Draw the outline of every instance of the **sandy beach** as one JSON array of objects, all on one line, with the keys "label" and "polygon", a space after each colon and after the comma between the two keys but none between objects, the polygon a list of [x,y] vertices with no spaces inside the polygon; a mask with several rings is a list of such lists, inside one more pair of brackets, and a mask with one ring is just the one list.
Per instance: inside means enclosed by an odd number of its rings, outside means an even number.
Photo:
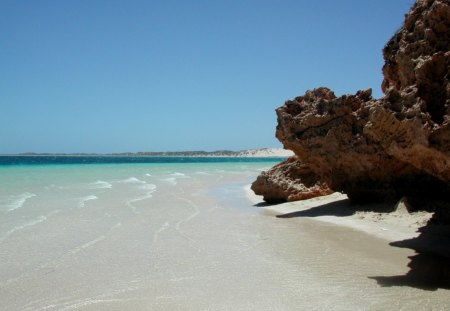
[{"label": "sandy beach", "polygon": [[[404,203],[400,201],[393,207],[379,205],[357,206],[351,206],[346,194],[334,193],[330,195],[306,200],[273,205],[265,204],[261,196],[254,195],[249,185],[245,187],[249,199],[255,204],[261,206],[267,214],[282,218],[306,217],[318,221],[325,222],[352,229],[361,231],[370,235],[384,239],[390,242],[396,241],[400,239],[416,238],[419,234],[418,230],[426,224],[431,217],[432,213],[421,211],[413,213],[408,212]],[[373,210],[384,210],[387,212],[378,212]]]},{"label": "sandy beach", "polygon": [[[450,235],[448,228],[437,226],[425,226],[432,217],[432,213],[423,211],[409,213],[403,200],[392,206],[384,204],[378,205],[357,206],[351,204],[346,195],[338,193],[302,201],[290,202],[274,205],[265,204],[261,197],[254,194],[249,185],[245,187],[248,198],[257,206],[261,207],[264,213],[277,219],[295,222],[303,228],[304,224],[310,221],[314,221],[317,228],[329,224],[330,231],[323,239],[333,243],[336,253],[330,256],[339,256],[340,252],[349,247],[363,256],[361,263],[377,258],[383,260],[385,267],[396,266],[398,273],[387,276],[388,268],[378,276],[368,276],[368,279],[375,280],[382,291],[386,288],[390,288],[392,295],[401,290],[417,291],[416,295],[423,301],[429,301],[431,305],[420,304],[416,306],[421,310],[444,310],[450,302],[448,297],[450,286],[448,282],[448,266]],[[387,309],[403,309],[407,302],[398,297],[398,307],[391,306]],[[357,271],[365,265],[352,265],[349,261],[347,268]],[[336,238],[340,232],[346,232],[347,238]]]}]

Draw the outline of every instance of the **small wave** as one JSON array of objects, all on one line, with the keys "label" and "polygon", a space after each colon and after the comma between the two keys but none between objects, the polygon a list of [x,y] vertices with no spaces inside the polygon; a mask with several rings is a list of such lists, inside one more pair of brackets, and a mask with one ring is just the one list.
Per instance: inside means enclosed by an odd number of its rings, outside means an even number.
[{"label": "small wave", "polygon": [[87,201],[94,200],[98,199],[98,197],[94,195],[90,195],[82,198],[80,198],[80,201],[78,207],[81,208],[85,207],[85,204]]},{"label": "small wave", "polygon": [[131,177],[123,180],[121,180],[117,182],[124,183],[146,183],[146,182],[135,177]]},{"label": "small wave", "polygon": [[91,189],[110,189],[112,188],[112,184],[108,182],[100,180],[99,180],[95,182],[90,184],[89,185]]},{"label": "small wave", "polygon": [[151,177],[152,175],[148,173],[146,173],[145,176]]},{"label": "small wave", "polygon": [[183,173],[175,172],[176,173],[172,173],[168,175],[180,177],[184,177],[187,176]]},{"label": "small wave", "polygon": [[139,187],[140,189],[147,190],[147,192],[143,195],[127,201],[126,204],[133,212],[133,213],[137,214],[136,208],[137,207],[133,205],[133,203],[151,198],[154,191],[156,190],[157,186],[153,184],[146,184]]},{"label": "small wave", "polygon": [[2,242],[8,238],[11,235],[17,231],[19,231],[32,226],[36,225],[45,221],[52,215],[59,212],[59,210],[56,210],[44,216],[42,215],[31,221],[22,225],[17,226],[8,231],[1,237],[0,238],[0,242]]},{"label": "small wave", "polygon": [[22,207],[28,199],[29,199],[36,196],[36,194],[35,194],[27,192],[20,195],[16,196],[13,197],[13,202],[7,205],[8,207],[7,211],[10,212],[17,209]]}]

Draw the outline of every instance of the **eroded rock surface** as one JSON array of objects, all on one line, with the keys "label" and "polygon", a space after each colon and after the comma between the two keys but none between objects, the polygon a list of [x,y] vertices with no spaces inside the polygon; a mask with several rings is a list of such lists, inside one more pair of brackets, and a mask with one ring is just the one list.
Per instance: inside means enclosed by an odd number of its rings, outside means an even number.
[{"label": "eroded rock surface", "polygon": [[356,94],[337,97],[330,89],[323,87],[309,91],[304,95],[289,101],[277,109],[278,123],[276,135],[286,148],[294,151],[296,156],[266,172],[262,173],[252,187],[255,193],[263,195],[266,201],[297,200],[326,194],[330,191],[343,191],[354,202],[393,201],[405,196],[409,197],[411,202],[423,202],[431,199],[446,202],[450,191],[450,0],[418,0],[406,17],[404,25],[387,44],[383,51],[385,62],[383,69],[384,79],[382,88],[385,95],[380,99],[372,99],[370,88]]},{"label": "eroded rock surface", "polygon": [[274,203],[286,201],[293,201],[309,199],[314,197],[326,195],[333,193],[333,191],[325,184],[321,181],[307,165],[303,165],[301,161],[299,161],[297,157],[293,156],[288,160],[277,165],[272,168],[267,172],[263,172],[252,185],[253,190],[258,189],[258,191],[263,192],[265,200],[270,203]]}]

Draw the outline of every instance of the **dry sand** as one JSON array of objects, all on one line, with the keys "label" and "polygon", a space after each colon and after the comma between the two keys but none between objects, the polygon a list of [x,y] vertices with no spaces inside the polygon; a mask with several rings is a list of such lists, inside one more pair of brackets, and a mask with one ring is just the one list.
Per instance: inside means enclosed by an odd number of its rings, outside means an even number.
[{"label": "dry sand", "polygon": [[334,193],[330,195],[302,201],[290,202],[274,205],[268,205],[264,204],[261,196],[257,196],[250,190],[250,186],[246,186],[246,191],[249,198],[253,203],[263,206],[266,213],[282,218],[305,217],[361,231],[366,233],[386,240],[390,242],[417,237],[419,234],[418,229],[424,226],[432,216],[432,213],[421,211],[413,213],[408,212],[402,200],[395,206],[391,212],[378,212],[372,210],[385,210],[390,208],[375,205],[363,207],[351,207],[346,194]]}]

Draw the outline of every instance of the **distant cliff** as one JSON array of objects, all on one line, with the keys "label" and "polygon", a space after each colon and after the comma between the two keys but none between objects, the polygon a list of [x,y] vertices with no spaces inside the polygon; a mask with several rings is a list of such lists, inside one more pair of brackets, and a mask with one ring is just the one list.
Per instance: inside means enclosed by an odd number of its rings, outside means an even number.
[{"label": "distant cliff", "polygon": [[[403,27],[389,40],[383,50],[385,62],[383,69],[384,80],[382,86],[384,96],[380,99],[372,98],[370,89],[358,92],[354,95],[336,97],[332,90],[323,87],[308,91],[304,95],[288,101],[276,110],[278,119],[276,136],[286,148],[294,151],[296,156],[260,175],[251,187],[256,194],[263,195],[267,202],[300,200],[339,191],[346,193],[353,202],[394,201],[406,196],[412,206],[429,207],[432,201],[435,207],[449,206],[450,185],[450,2],[446,0],[418,0],[406,16]],[[438,213],[443,221],[450,222],[449,209],[441,208]]]}]

